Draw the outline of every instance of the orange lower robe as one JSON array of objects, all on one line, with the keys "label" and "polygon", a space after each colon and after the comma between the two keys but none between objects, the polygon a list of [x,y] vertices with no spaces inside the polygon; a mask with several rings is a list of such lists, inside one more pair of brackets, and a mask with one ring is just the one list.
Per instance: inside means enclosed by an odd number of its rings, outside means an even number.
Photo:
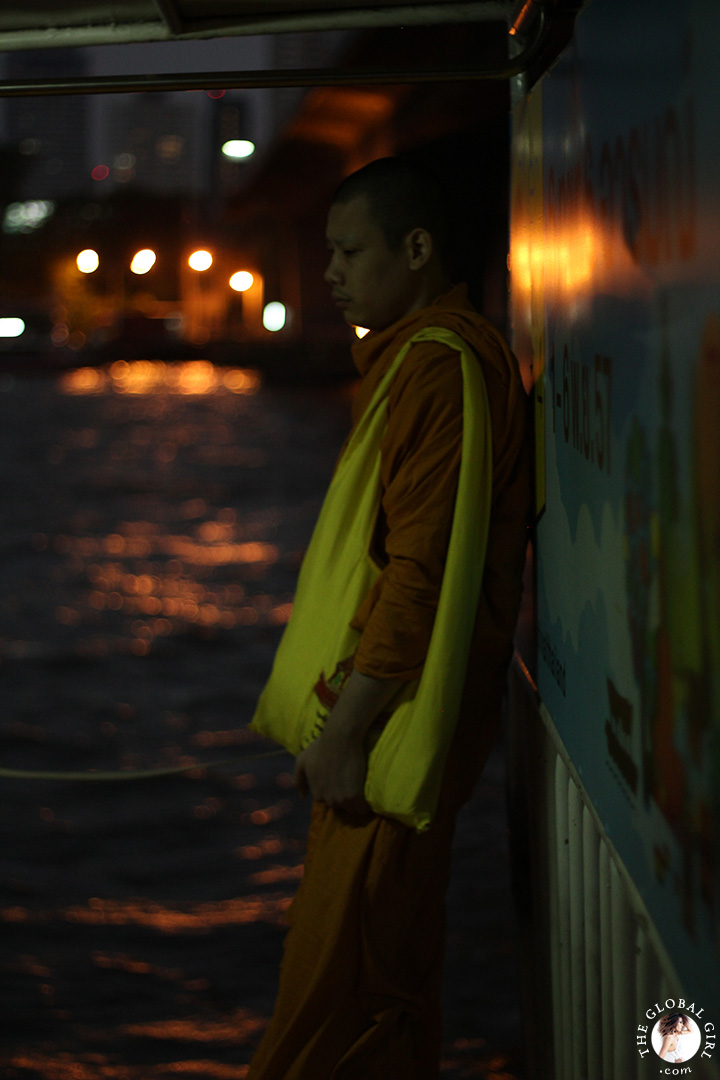
[{"label": "orange lower robe", "polygon": [[[519,602],[531,489],[526,402],[514,358],[498,333],[471,309],[461,285],[429,307],[358,343],[353,352],[363,379],[354,406],[355,423],[404,340],[423,326],[441,325],[460,333],[479,356],[488,390],[493,435],[493,488],[490,531],[483,584],[457,729],[446,766],[438,814],[429,830],[421,834],[392,819],[375,815],[360,823],[320,803],[314,803],[303,879],[288,914],[288,928],[275,1011],[248,1072],[248,1080],[437,1080],[441,1037],[440,991],[444,948],[444,909],[456,813],[470,795],[498,732],[504,683]],[[395,379],[388,402],[388,425],[381,452],[382,504],[372,552],[383,570],[353,622],[361,634],[354,667],[373,677],[415,678],[420,673],[432,629],[452,516],[462,438],[462,379],[458,357],[432,342],[413,347]]]}]

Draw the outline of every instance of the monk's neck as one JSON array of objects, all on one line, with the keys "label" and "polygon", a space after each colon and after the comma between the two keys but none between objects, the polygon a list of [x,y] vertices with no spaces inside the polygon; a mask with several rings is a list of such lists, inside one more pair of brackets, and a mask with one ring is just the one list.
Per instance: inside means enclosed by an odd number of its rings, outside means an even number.
[{"label": "monk's neck", "polygon": [[430,307],[439,296],[449,291],[451,287],[451,283],[448,277],[440,271],[424,278],[413,301],[405,313],[405,317],[425,308]]}]

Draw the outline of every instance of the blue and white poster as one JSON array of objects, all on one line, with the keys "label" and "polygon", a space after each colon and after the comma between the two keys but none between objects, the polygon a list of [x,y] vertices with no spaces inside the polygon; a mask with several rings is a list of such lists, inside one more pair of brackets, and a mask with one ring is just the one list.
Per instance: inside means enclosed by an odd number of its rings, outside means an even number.
[{"label": "blue and white poster", "polygon": [[547,76],[515,110],[511,260],[515,347],[522,358],[532,356],[537,395],[538,474],[537,597],[539,692],[609,835],[635,882],[680,974],[692,991],[716,998],[720,945],[720,877],[718,873],[718,780],[720,773],[720,130],[720,59],[712,44],[720,40],[720,10],[716,4],[604,0],[579,15],[574,42]]}]

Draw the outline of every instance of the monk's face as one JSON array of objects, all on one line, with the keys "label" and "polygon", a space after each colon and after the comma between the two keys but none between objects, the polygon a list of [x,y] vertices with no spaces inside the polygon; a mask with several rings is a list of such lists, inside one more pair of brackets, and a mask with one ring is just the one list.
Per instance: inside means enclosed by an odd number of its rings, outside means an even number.
[{"label": "monk's face", "polygon": [[419,281],[413,262],[412,245],[403,241],[395,252],[389,248],[383,232],[374,219],[366,198],[362,196],[343,203],[336,203],[330,209],[327,228],[327,241],[331,259],[324,276],[332,288],[332,298],[348,323],[376,331],[384,329],[421,305],[418,301]]}]

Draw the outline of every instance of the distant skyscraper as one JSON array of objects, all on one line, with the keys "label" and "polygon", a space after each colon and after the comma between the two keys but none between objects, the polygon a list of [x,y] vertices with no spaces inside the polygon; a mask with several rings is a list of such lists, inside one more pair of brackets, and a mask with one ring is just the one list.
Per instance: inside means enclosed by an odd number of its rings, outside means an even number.
[{"label": "distant skyscraper", "polygon": [[110,159],[107,163],[110,169],[109,180],[115,184],[131,184],[154,192],[185,193],[197,188],[202,172],[202,155],[198,153],[198,134],[197,111],[191,101],[184,101],[182,95],[153,92],[125,97],[111,104],[107,116],[108,130],[106,136]]},{"label": "distant skyscraper", "polygon": [[[7,143],[18,147],[25,166],[17,195],[24,199],[56,199],[86,192],[91,185],[90,170],[87,158],[88,102],[84,96],[59,95],[55,96],[9,98],[5,103],[4,133]],[[79,50],[64,49],[9,52],[5,58],[5,70],[8,78],[24,79],[67,76],[72,77],[82,76],[86,70],[85,58]]]},{"label": "distant skyscraper", "polygon": [[228,93],[220,99],[211,102],[211,122],[208,126],[209,135],[208,158],[210,166],[209,182],[211,193],[219,196],[232,194],[238,185],[246,163],[230,159],[222,153],[222,148],[228,141],[251,138],[246,103],[238,94]]}]

